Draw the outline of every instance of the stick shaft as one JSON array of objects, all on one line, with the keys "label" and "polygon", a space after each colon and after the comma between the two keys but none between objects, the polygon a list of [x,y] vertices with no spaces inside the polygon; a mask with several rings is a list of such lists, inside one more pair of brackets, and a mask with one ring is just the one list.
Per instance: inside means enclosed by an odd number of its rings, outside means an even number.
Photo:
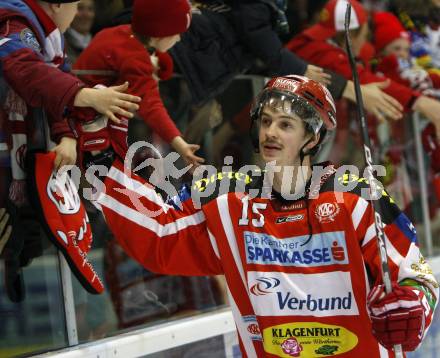
[{"label": "stick shaft", "polygon": [[[369,184],[370,194],[370,202],[373,206],[378,250],[381,262],[381,269],[382,277],[386,292],[390,293],[392,290],[391,278],[387,255],[385,236],[383,229],[383,224],[379,199],[382,196],[383,187],[375,177],[373,171],[373,165],[370,136],[369,136],[362,96],[356,64],[352,50],[351,40],[349,31],[349,27],[351,15],[351,6],[348,2],[345,17],[345,34],[347,51],[352,71],[354,85],[357,104],[357,109],[358,119],[360,123],[363,142],[366,168],[366,178]],[[394,351],[397,358],[403,357],[401,345],[394,345]]]}]

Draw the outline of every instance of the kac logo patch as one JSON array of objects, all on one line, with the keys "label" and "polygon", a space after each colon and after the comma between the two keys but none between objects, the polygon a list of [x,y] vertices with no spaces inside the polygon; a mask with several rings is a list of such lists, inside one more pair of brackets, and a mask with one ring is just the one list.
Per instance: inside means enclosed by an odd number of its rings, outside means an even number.
[{"label": "kac logo patch", "polygon": [[242,316],[243,322],[246,326],[246,329],[249,334],[251,340],[258,341],[262,341],[262,337],[261,333],[256,316],[252,315],[247,315],[249,316]]},{"label": "kac logo patch", "polygon": [[336,203],[325,203],[318,205],[315,210],[315,214],[320,223],[329,223],[334,221],[336,216],[339,214],[340,209],[338,204]]}]

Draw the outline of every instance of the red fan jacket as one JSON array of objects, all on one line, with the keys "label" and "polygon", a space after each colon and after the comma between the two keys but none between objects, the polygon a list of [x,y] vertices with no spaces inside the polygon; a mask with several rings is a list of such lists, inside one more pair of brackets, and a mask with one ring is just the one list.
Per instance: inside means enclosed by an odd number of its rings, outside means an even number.
[{"label": "red fan jacket", "polygon": [[[127,93],[138,96],[142,98],[138,114],[156,134],[168,143],[181,134],[168,114],[160,97],[157,79],[167,77],[172,73],[165,74],[162,67],[158,72],[147,49],[134,35],[130,25],[122,25],[102,30],[96,35],[88,47],[84,50],[75,63],[74,68],[88,85],[93,86],[99,84],[110,86],[119,85],[128,80],[129,86]],[[110,136],[113,147],[120,158],[124,158],[127,151],[127,143],[128,121],[123,121],[119,125],[109,124]],[[172,69],[172,62],[165,67]],[[172,61],[167,55],[160,54],[167,57]],[[159,61],[163,62],[159,56]]]}]

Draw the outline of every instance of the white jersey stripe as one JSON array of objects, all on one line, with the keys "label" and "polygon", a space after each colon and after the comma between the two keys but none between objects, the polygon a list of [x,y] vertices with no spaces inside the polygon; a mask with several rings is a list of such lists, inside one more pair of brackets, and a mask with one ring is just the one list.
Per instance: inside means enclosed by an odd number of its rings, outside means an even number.
[{"label": "white jersey stripe", "polygon": [[370,226],[367,230],[364,238],[362,243],[362,247],[364,246],[376,236],[376,230],[375,225],[374,223],[370,225]]},{"label": "white jersey stripe", "polygon": [[165,213],[172,207],[164,202],[162,198],[154,189],[143,184],[128,176],[123,172],[113,166],[109,172],[107,176],[128,189],[139,195],[143,196],[155,204],[161,207]]},{"label": "white jersey stripe", "polygon": [[183,230],[190,226],[195,226],[205,221],[205,217],[204,212],[200,211],[192,215],[181,218],[171,223],[163,225],[158,223],[158,222],[147,215],[141,213],[125,205],[106,194],[101,194],[98,201],[101,205],[110,209],[131,221],[154,232],[158,237],[162,237],[175,234],[179,231]]},{"label": "white jersey stripe", "polygon": [[220,258],[219,250],[218,248],[215,237],[214,237],[209,229],[207,229],[208,234],[213,250],[216,255],[219,260]]},{"label": "white jersey stripe", "polygon": [[380,358],[389,358],[389,356],[388,352],[386,348],[379,344],[378,343],[379,348]]},{"label": "white jersey stripe", "polygon": [[229,299],[229,302],[238,332],[240,337],[245,351],[248,358],[257,358],[257,354],[254,347],[253,342],[250,337],[248,333],[246,325],[234,299],[234,298],[230,291],[229,286],[227,286],[227,291]]},{"label": "white jersey stripe", "polygon": [[[400,265],[400,264],[404,259],[403,257],[394,246],[386,235],[385,236],[385,242],[386,246],[387,254],[392,260],[396,265]],[[362,247],[363,247],[376,236],[376,231],[374,222],[368,229],[365,235],[364,239],[362,243]]]},{"label": "white jersey stripe", "polygon": [[238,247],[237,244],[237,240],[234,231],[229,210],[228,197],[227,195],[223,195],[218,197],[216,201],[218,206],[219,213],[221,220],[229,245],[234,258],[235,263],[242,279],[244,287],[247,287],[243,268]]},{"label": "white jersey stripe", "polygon": [[352,213],[352,220],[355,231],[357,229],[366,210],[368,206],[368,202],[364,199],[360,197],[359,197],[355,207]]},{"label": "white jersey stripe", "polygon": [[401,264],[404,259],[404,258],[398,251],[394,246],[389,239],[385,233],[386,248],[388,257],[398,266]]}]

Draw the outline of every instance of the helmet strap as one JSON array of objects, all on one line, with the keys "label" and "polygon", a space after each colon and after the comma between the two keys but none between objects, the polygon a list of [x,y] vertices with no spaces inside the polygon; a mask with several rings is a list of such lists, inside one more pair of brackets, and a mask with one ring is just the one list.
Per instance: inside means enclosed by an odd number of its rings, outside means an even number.
[{"label": "helmet strap", "polygon": [[302,165],[303,161],[305,157],[306,156],[311,155],[313,151],[313,148],[306,151],[305,148],[313,139],[313,137],[312,137],[308,139],[301,148],[299,153],[300,159],[300,165]]}]

